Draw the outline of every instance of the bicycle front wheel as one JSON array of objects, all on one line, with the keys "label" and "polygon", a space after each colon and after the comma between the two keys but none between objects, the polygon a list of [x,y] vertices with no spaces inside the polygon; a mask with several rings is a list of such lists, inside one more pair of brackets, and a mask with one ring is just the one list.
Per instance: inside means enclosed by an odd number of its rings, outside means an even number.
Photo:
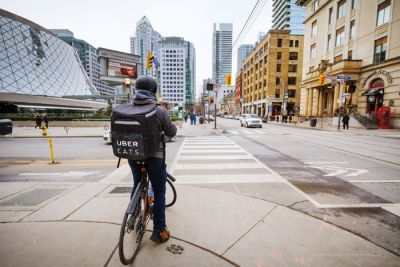
[{"label": "bicycle front wheel", "polygon": [[170,207],[175,204],[177,197],[176,189],[175,188],[172,182],[169,178],[167,178],[166,193],[166,207]]},{"label": "bicycle front wheel", "polygon": [[119,244],[119,255],[121,263],[125,265],[131,264],[134,260],[138,252],[140,244],[142,240],[145,231],[144,227],[143,206],[143,199],[139,197],[139,201],[137,205],[133,214],[125,213],[121,227],[120,233]]}]

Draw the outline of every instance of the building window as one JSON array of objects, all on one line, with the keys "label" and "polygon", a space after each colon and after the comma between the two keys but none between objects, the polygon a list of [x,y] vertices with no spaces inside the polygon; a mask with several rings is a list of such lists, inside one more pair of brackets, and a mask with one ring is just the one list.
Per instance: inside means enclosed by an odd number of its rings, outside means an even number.
[{"label": "building window", "polygon": [[298,52],[289,52],[289,60],[298,60]]},{"label": "building window", "polygon": [[316,58],[316,44],[312,44],[310,48],[310,59],[312,59]]},{"label": "building window", "polygon": [[288,77],[288,85],[296,85],[296,79],[297,81],[296,77]]},{"label": "building window", "polygon": [[275,98],[280,98],[280,89],[275,89]]},{"label": "building window", "polygon": [[338,3],[337,19],[338,19],[346,15],[346,0],[343,0]]},{"label": "building window", "polygon": [[378,63],[383,61],[387,59],[387,36],[386,36],[375,41],[374,58],[374,63]]},{"label": "building window", "polygon": [[299,47],[299,40],[295,40],[295,47]]},{"label": "building window", "polygon": [[349,39],[352,40],[354,38],[355,34],[355,20],[352,20],[350,24],[350,32]]},{"label": "building window", "polygon": [[276,71],[277,72],[281,72],[281,64],[277,64]]},{"label": "building window", "polygon": [[331,49],[331,34],[328,34],[327,43],[327,51],[330,51]]},{"label": "building window", "polygon": [[276,85],[279,85],[280,83],[280,77],[276,77]]},{"label": "building window", "polygon": [[353,58],[352,54],[353,52],[354,51],[350,50],[348,52],[348,60],[352,60]]},{"label": "building window", "polygon": [[294,44],[293,40],[290,40],[290,47],[293,47],[294,45]]},{"label": "building window", "polygon": [[339,63],[337,62],[342,61],[343,58],[342,54],[335,56],[334,59],[334,63]]},{"label": "building window", "polygon": [[281,60],[282,58],[282,52],[277,52],[277,60]]},{"label": "building window", "polygon": [[297,72],[297,65],[291,64],[289,64],[288,71],[291,72]]},{"label": "building window", "polygon": [[390,13],[390,0],[386,0],[386,1],[378,5],[378,8],[377,21],[376,25],[379,26],[389,21]]},{"label": "building window", "polygon": [[344,44],[344,26],[340,28],[341,29],[336,30],[336,47]]},{"label": "building window", "polygon": [[296,90],[288,90],[288,97],[293,97],[294,98],[296,94]]},{"label": "building window", "polygon": [[332,19],[333,11],[333,7],[332,7],[330,8],[329,8],[328,23],[330,26]]},{"label": "building window", "polygon": [[317,0],[313,2],[312,5],[312,11],[315,12],[317,10],[318,6],[318,0]]},{"label": "building window", "polygon": [[282,47],[282,39],[278,39],[278,45],[276,46],[281,47]]},{"label": "building window", "polygon": [[315,20],[312,24],[311,32],[311,36],[313,37],[316,36],[317,32],[317,20]]},{"label": "building window", "polygon": [[355,0],[351,0],[351,9],[355,9]]}]

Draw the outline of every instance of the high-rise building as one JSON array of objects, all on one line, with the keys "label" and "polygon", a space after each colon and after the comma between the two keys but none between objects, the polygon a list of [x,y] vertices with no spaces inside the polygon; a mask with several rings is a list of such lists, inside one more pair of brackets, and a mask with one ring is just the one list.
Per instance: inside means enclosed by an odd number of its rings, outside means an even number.
[{"label": "high-rise building", "polygon": [[[399,97],[400,71],[400,35],[400,25],[398,21],[400,14],[400,2],[391,0],[379,1],[372,0],[344,1],[338,1],[328,0],[324,1],[298,0],[297,4],[306,8],[306,14],[304,44],[303,75],[300,114],[307,117],[324,116],[335,116],[340,107],[356,111],[354,118],[359,118],[360,123],[367,127],[375,126],[386,127],[388,122],[392,128],[400,128],[400,101]],[[384,112],[388,115],[384,118],[377,115]]]},{"label": "high-rise building", "polygon": [[305,12],[304,8],[295,4],[297,0],[273,0],[273,24],[272,29],[281,29],[290,30],[292,34],[304,34],[304,24],[303,24],[305,17]]},{"label": "high-rise building", "polygon": [[180,104],[190,104],[194,102],[195,98],[195,49],[192,43],[184,40],[184,38],[178,37],[163,37],[159,43],[159,47],[158,51],[160,67],[159,68],[159,81],[161,93],[164,99],[176,106]]},{"label": "high-rise building", "polygon": [[226,74],[232,74],[232,38],[233,24],[229,23],[222,23],[218,24],[214,23],[213,28],[212,51],[212,76],[213,82],[221,84],[225,84],[226,80]]},{"label": "high-rise building", "polygon": [[289,30],[270,30],[264,38],[259,42],[246,59],[243,64],[243,75],[241,79],[241,87],[243,100],[242,113],[254,113],[261,117],[266,115],[275,116],[285,115],[294,116],[300,104],[300,89],[302,70],[303,48],[303,35],[291,35]]},{"label": "high-rise building", "polygon": [[137,22],[136,26],[136,30],[135,37],[131,37],[131,46],[130,44],[132,54],[139,55],[141,59],[141,65],[144,66],[140,71],[139,75],[150,75],[156,78],[157,74],[156,68],[152,68],[148,74],[146,68],[147,53],[150,51],[153,55],[157,57],[158,45],[159,41],[161,40],[161,36],[158,32],[154,31],[152,26],[150,22],[146,16],[145,16]]},{"label": "high-rise building", "polygon": [[243,62],[247,57],[250,53],[254,47],[254,45],[250,44],[244,44],[240,46],[237,51],[237,73],[239,73],[243,66]]},{"label": "high-rise building", "polygon": [[105,95],[115,95],[115,89],[112,87],[106,85],[105,82],[100,80],[100,65],[97,59],[96,48],[89,44],[84,40],[76,39],[71,31],[67,29],[51,29],[50,31],[52,32],[59,38],[71,46],[76,50],[78,54],[82,64],[88,76],[100,94]]}]

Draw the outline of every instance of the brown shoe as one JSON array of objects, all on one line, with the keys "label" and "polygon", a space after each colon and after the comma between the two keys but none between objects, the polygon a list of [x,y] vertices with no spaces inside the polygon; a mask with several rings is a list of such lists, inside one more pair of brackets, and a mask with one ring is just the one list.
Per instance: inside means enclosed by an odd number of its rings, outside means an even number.
[{"label": "brown shoe", "polygon": [[153,242],[158,243],[163,243],[169,240],[170,234],[170,232],[166,229],[164,229],[164,230],[160,232],[154,231],[153,232],[150,238]]}]

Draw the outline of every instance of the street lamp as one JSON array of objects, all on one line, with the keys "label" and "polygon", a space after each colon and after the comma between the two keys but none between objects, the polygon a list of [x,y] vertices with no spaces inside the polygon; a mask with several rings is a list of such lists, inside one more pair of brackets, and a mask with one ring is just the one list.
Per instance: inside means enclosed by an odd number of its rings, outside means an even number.
[{"label": "street lamp", "polygon": [[132,82],[131,79],[127,78],[125,80],[124,78],[123,84],[124,88],[127,92],[127,103],[130,103],[130,99],[131,87]]}]

